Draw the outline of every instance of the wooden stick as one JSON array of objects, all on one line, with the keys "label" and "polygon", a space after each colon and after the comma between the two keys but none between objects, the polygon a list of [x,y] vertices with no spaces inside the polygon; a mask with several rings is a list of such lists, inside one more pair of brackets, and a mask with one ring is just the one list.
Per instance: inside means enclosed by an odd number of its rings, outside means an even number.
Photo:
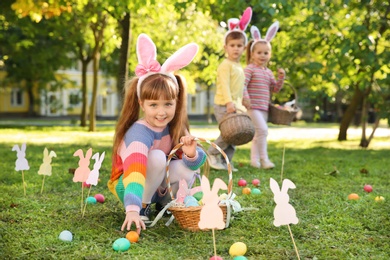
[{"label": "wooden stick", "polygon": [[[87,201],[84,205],[84,208],[82,213],[82,217],[84,217],[85,212],[87,204]],[[89,197],[92,186],[93,185],[90,185],[88,193],[87,198]]]},{"label": "wooden stick", "polygon": [[24,191],[24,196],[26,196],[26,185],[24,179],[24,172],[22,169],[22,179]]},{"label": "wooden stick", "polygon": [[288,225],[288,229],[293,243],[294,247],[298,260],[300,260],[300,258],[298,250],[294,240],[292,232],[290,228],[290,226],[288,223],[287,227]]},{"label": "wooden stick", "polygon": [[43,175],[43,177],[43,178],[41,190],[41,195],[43,192],[44,187],[45,175]]},{"label": "wooden stick", "polygon": [[212,229],[213,239],[214,250],[214,254],[215,260],[217,255],[216,252],[216,246],[215,235],[214,228]]},{"label": "wooden stick", "polygon": [[284,165],[285,151],[285,146],[284,144],[283,153],[282,160],[281,175],[281,183],[283,181],[283,177]]},{"label": "wooden stick", "polygon": [[82,188],[81,201],[81,213],[83,210],[83,191],[84,187],[83,182],[81,182]]}]

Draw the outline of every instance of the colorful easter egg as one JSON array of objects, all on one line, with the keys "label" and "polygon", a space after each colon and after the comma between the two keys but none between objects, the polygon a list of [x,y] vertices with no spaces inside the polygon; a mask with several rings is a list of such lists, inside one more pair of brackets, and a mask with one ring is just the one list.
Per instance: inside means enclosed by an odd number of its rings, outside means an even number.
[{"label": "colorful easter egg", "polygon": [[229,250],[229,254],[233,257],[237,256],[241,256],[245,255],[246,251],[247,251],[247,247],[245,243],[241,242],[236,242],[231,246]]},{"label": "colorful easter egg", "polygon": [[71,242],[73,238],[73,236],[71,232],[67,230],[65,230],[61,232],[59,236],[59,239],[66,242]]},{"label": "colorful easter egg", "polygon": [[112,248],[116,251],[122,252],[127,251],[130,247],[130,241],[128,239],[124,238],[120,238],[116,240],[115,240],[112,246]]},{"label": "colorful easter egg", "polygon": [[89,204],[96,204],[97,203],[97,199],[94,197],[90,197],[86,198],[86,203]]},{"label": "colorful easter egg", "polygon": [[261,194],[261,193],[260,189],[256,188],[252,188],[251,193],[257,195]]},{"label": "colorful easter egg", "polygon": [[93,197],[98,201],[96,202],[103,203],[104,203],[105,199],[105,197],[101,194],[97,194]]}]

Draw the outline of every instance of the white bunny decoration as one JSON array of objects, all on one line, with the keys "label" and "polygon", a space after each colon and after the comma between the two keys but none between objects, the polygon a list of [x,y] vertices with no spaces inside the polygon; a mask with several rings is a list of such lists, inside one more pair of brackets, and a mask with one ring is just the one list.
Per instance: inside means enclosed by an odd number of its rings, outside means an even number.
[{"label": "white bunny decoration", "polygon": [[95,162],[93,168],[89,174],[87,180],[86,179],[86,184],[90,184],[96,186],[98,182],[99,175],[99,171],[101,167],[103,161],[105,157],[105,152],[103,152],[99,158],[99,153],[95,153],[92,158],[93,160],[94,158]]},{"label": "white bunny decoration", "polygon": [[198,51],[198,45],[194,43],[191,43],[184,46],[177,51],[170,57],[166,60],[162,66],[160,64],[156,59],[157,53],[156,47],[153,41],[145,34],[143,33],[138,36],[137,43],[137,49],[138,65],[136,66],[135,73],[139,78],[137,85],[137,94],[139,98],[141,93],[140,87],[142,83],[145,78],[151,75],[158,73],[164,74],[170,77],[177,85],[177,81],[173,73],[173,72],[182,68],[188,65],[193,59],[196,55]]},{"label": "white bunny decoration", "polygon": [[203,175],[201,181],[201,187],[203,192],[203,196],[202,200],[204,204],[201,210],[200,215],[200,220],[198,224],[200,229],[224,229],[225,225],[223,213],[222,209],[219,206],[219,197],[218,192],[220,189],[227,190],[227,186],[225,182],[218,178],[215,179],[213,185],[212,189],[210,189],[210,183],[207,177]]},{"label": "white bunny decoration", "polygon": [[16,151],[17,153],[17,159],[15,162],[15,170],[18,171],[29,170],[30,168],[27,159],[25,158],[26,154],[25,152],[26,150],[26,143],[23,143],[20,149],[18,145],[14,145],[12,149],[12,151]]},{"label": "white bunny decoration", "polygon": [[274,195],[274,200],[276,204],[274,211],[274,224],[277,228],[282,225],[296,224],[298,223],[298,219],[296,215],[296,212],[293,206],[289,204],[289,200],[288,189],[295,189],[296,187],[292,181],[288,179],[283,180],[281,191],[277,182],[272,178],[270,178],[270,187]]},{"label": "white bunny decoration", "polygon": [[51,167],[52,158],[57,156],[55,152],[54,151],[50,151],[50,153],[49,153],[47,148],[45,148],[43,153],[44,157],[43,158],[43,162],[40,166],[38,173],[40,175],[44,175],[51,176],[52,172],[52,165]]}]

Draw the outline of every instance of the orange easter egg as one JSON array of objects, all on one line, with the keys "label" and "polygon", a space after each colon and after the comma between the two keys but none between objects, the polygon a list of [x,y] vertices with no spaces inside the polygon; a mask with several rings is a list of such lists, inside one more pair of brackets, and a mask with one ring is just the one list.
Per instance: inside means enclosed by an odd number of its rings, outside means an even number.
[{"label": "orange easter egg", "polygon": [[138,234],[136,231],[129,231],[126,235],[126,240],[127,238],[130,242],[134,243],[137,243],[139,239],[139,235]]},{"label": "orange easter egg", "polygon": [[348,195],[348,200],[358,200],[359,199],[359,195],[355,193],[352,193]]}]

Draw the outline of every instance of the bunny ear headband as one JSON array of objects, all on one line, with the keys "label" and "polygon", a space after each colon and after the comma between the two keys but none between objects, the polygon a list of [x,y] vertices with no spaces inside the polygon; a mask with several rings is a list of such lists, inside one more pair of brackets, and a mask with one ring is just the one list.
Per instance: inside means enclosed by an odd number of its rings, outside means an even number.
[{"label": "bunny ear headband", "polygon": [[[275,36],[279,28],[279,23],[280,22],[276,21],[269,27],[267,31],[266,36],[263,40],[261,37],[261,34],[259,30],[256,26],[251,26],[250,30],[252,38],[253,38],[254,42],[254,43],[259,41],[266,42],[270,43]],[[251,46],[251,52],[253,49],[254,44],[251,45]]]},{"label": "bunny ear headband", "polygon": [[157,52],[156,47],[152,40],[145,34],[140,34],[137,41],[137,50],[138,64],[135,70],[135,73],[139,78],[137,86],[137,96],[140,97],[141,91],[140,86],[144,79],[154,74],[160,73],[168,76],[178,85],[177,81],[173,73],[173,72],[182,68],[188,65],[193,59],[196,55],[198,51],[198,45],[194,43],[191,43],[184,46],[177,51],[170,57],[166,60],[161,67],[159,63],[156,59]]},{"label": "bunny ear headband", "polygon": [[228,31],[225,35],[224,39],[224,43],[226,43],[226,38],[230,33],[234,31],[238,31],[242,33],[244,35],[245,39],[245,46],[247,42],[247,37],[245,33],[245,31],[251,19],[252,15],[252,11],[251,7],[248,7],[244,12],[241,18],[241,19],[236,18],[232,18],[228,19]]}]

